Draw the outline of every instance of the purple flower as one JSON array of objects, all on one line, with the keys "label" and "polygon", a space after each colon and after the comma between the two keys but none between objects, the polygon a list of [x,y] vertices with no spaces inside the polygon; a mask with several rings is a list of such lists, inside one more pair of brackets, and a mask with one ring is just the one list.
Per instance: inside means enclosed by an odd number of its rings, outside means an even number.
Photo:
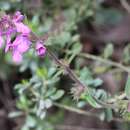
[{"label": "purple flower", "polygon": [[19,64],[22,60],[22,57],[23,53],[27,52],[29,49],[32,43],[30,41],[27,35],[22,35],[22,34],[18,36],[17,36],[15,40],[14,40],[12,44],[8,44],[8,47],[6,47],[10,50],[12,50],[13,56],[13,60],[14,62]]},{"label": "purple flower", "polygon": [[13,22],[16,27],[17,32],[25,34],[29,34],[31,31],[29,27],[22,23],[22,22],[24,18],[24,16],[20,13],[22,12],[17,11],[14,16],[12,22],[13,20]]},{"label": "purple flower", "polygon": [[4,40],[3,42],[3,40],[2,36],[0,34],[0,48],[2,48]]},{"label": "purple flower", "polygon": [[6,43],[5,52],[6,52],[11,49],[11,35],[7,35],[6,38]]},{"label": "purple flower", "polygon": [[38,41],[36,44],[36,51],[39,57],[40,55],[41,57],[45,55],[46,51],[46,50],[45,46],[44,46],[42,41]]},{"label": "purple flower", "polygon": [[30,41],[27,35],[19,35],[19,37],[18,35],[14,41],[10,46],[12,48],[13,56],[13,60],[14,62],[19,64],[22,60],[22,57],[23,53],[27,52],[29,49],[32,43]]},{"label": "purple flower", "polygon": [[[22,61],[23,55],[23,54],[29,50],[32,44],[30,40],[30,35],[31,31],[29,27],[23,23],[24,16],[20,13],[22,12],[17,11],[14,15],[15,16],[5,15],[0,19],[0,48],[2,47],[3,43],[3,36],[6,37],[6,43],[5,52],[11,51],[12,53],[13,61],[17,63],[20,63]],[[39,56],[44,56],[46,52],[46,49],[42,41],[37,41],[36,46],[36,51]],[[12,41],[12,36],[14,36],[16,37],[14,41]]]},{"label": "purple flower", "polygon": [[27,52],[29,49],[32,43],[30,41],[27,35],[20,35],[19,37],[18,35],[12,44],[14,50],[16,50],[22,54],[23,53]]},{"label": "purple flower", "polygon": [[19,53],[16,49],[14,52],[13,50],[13,61],[18,64],[22,62],[22,54],[20,54],[20,51]]},{"label": "purple flower", "polygon": [[22,22],[24,18],[24,14],[23,16],[20,11],[18,11],[14,14],[13,19],[13,21],[16,22]]},{"label": "purple flower", "polygon": [[17,32],[25,34],[29,34],[31,31],[28,26],[25,25],[21,22],[16,23],[18,22],[14,23],[16,27],[17,31]]}]

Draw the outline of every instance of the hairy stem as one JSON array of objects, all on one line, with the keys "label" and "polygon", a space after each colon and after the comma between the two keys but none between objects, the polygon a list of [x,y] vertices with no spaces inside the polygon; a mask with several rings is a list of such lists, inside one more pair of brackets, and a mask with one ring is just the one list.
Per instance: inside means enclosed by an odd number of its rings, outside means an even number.
[{"label": "hairy stem", "polygon": [[69,67],[69,66],[65,64],[56,57],[54,53],[52,53],[48,48],[47,51],[49,55],[55,62],[55,63],[64,69],[73,81],[75,81],[78,86],[84,89],[85,87],[87,90],[88,92],[88,86],[85,86],[78,78],[75,74]]}]

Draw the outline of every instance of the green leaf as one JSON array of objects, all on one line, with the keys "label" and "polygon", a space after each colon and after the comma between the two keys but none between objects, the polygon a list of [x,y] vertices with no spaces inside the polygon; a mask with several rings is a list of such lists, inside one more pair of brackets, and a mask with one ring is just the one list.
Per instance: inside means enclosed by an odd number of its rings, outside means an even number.
[{"label": "green leaf", "polygon": [[38,71],[36,72],[39,77],[47,77],[48,73],[46,68],[42,68],[41,70],[40,68],[36,70]]},{"label": "green leaf", "polygon": [[106,100],[107,99],[107,95],[106,91],[102,89],[98,89],[97,91],[96,89],[95,96],[96,98],[102,100]]},{"label": "green leaf", "polygon": [[9,10],[11,6],[9,2],[4,1],[0,1],[0,8],[1,10],[5,10],[5,11]]},{"label": "green leaf", "polygon": [[102,80],[98,78],[94,79],[93,78],[91,73],[88,68],[84,67],[85,68],[81,69],[79,73],[80,73],[80,80],[85,84],[89,86],[96,87],[100,86],[103,82]]},{"label": "green leaf", "polygon": [[130,99],[130,76],[128,74],[128,77],[125,88],[125,92],[128,99]]},{"label": "green leaf", "polygon": [[93,81],[93,83],[95,87],[100,86],[103,82],[101,79],[97,78]]},{"label": "green leaf", "polygon": [[27,116],[26,120],[26,124],[28,127],[32,127],[33,128],[36,124],[36,122],[35,117],[34,117],[30,115],[28,116]]},{"label": "green leaf", "polygon": [[108,107],[105,111],[105,114],[107,121],[111,121],[113,118],[112,110],[109,108]]},{"label": "green leaf", "polygon": [[64,95],[64,91],[62,90],[58,90],[55,94],[51,96],[52,101],[53,100],[56,100],[60,98]]},{"label": "green leaf", "polygon": [[51,41],[53,45],[55,44],[61,46],[59,47],[63,47],[71,40],[71,36],[69,32],[63,32],[58,35],[59,36],[53,37],[55,38],[51,40],[53,41]]},{"label": "green leaf", "polygon": [[104,50],[104,58],[109,58],[112,54],[114,49],[113,44],[109,43]]},{"label": "green leaf", "polygon": [[75,43],[74,45],[73,43],[72,51],[76,54],[80,53],[82,49],[82,45],[79,43]]},{"label": "green leaf", "polygon": [[47,91],[45,96],[48,97],[52,95],[56,92],[56,88],[54,87],[50,88],[49,87],[48,91]]},{"label": "green leaf", "polygon": [[123,61],[128,64],[130,61],[130,44],[129,44],[124,48],[123,55]]},{"label": "green leaf", "polygon": [[81,98],[87,101],[92,107],[97,108],[101,108],[101,107],[90,94],[85,95],[87,94],[83,94],[82,93]]},{"label": "green leaf", "polygon": [[52,105],[52,101],[50,99],[46,99],[45,102],[45,106],[47,109],[51,107]]}]

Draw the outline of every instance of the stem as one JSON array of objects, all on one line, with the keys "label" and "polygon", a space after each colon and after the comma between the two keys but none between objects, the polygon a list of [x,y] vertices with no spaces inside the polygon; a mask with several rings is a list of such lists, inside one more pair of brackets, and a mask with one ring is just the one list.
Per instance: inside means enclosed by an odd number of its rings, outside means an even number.
[{"label": "stem", "polygon": [[68,66],[68,65],[65,64],[54,55],[56,54],[53,54],[48,48],[47,51],[49,55],[55,62],[55,63],[64,69],[70,77],[71,79],[77,83],[78,86],[79,84],[79,88],[80,87],[84,90],[86,87],[87,91],[89,91],[88,88],[88,86],[85,86],[78,78],[74,73]]},{"label": "stem", "polygon": [[[101,57],[90,54],[86,53],[81,53],[77,54],[78,56],[90,59],[98,61],[103,63],[108,64],[112,66],[117,67],[123,70],[128,73],[130,73],[130,69],[127,67],[121,64],[107,59],[101,58]],[[70,53],[68,54],[73,54],[73,51],[67,50],[64,52]]]},{"label": "stem", "polygon": [[[73,112],[78,113],[76,114],[80,114],[86,116],[96,117],[96,118],[100,119],[100,115],[98,114],[93,113],[85,111],[86,110],[83,110],[69,106],[55,102],[54,101],[53,105],[60,108]],[[127,121],[126,121],[120,118],[114,118],[111,120],[119,122],[129,122]]]},{"label": "stem", "polygon": [[[78,90],[78,98],[86,89],[87,93],[89,93],[94,99],[94,100],[105,108],[109,108],[107,107],[111,108],[114,108],[113,104],[109,104],[105,102],[101,101],[97,99],[93,96],[91,94],[89,91],[89,90],[88,86],[85,86],[78,78],[75,74],[69,67],[68,65],[67,65],[57,58],[55,54],[50,50],[48,50],[50,49],[46,47],[47,49],[48,54],[52,59],[53,61],[54,59],[54,62],[65,70],[66,73],[67,71],[67,73],[71,79],[75,82],[78,87],[77,92]],[[32,32],[32,37],[34,37],[36,41],[41,39],[36,35],[33,33]],[[95,60],[94,56],[90,56],[88,57],[93,57]],[[87,56],[85,55],[84,55],[82,56]],[[101,58],[100,60],[102,60]]]},{"label": "stem", "polygon": [[95,117],[99,118],[98,117],[100,116],[94,113],[92,113],[79,109],[69,106],[65,105],[55,102],[54,101],[53,105],[60,108],[73,112],[83,115]]},{"label": "stem", "polygon": [[93,96],[91,94],[89,91],[89,90],[88,86],[86,86],[82,83],[71,69],[65,64],[55,56],[55,54],[48,49],[47,50],[47,51],[49,55],[55,62],[57,64],[64,69],[73,81],[75,81],[75,82],[78,86],[79,89],[77,90],[79,94],[79,95],[83,93],[85,89],[86,89],[88,93],[92,96],[97,103],[101,105],[105,108],[109,108],[107,107],[112,108],[114,109],[114,108],[113,104],[109,104],[105,102],[101,101],[97,99]]}]

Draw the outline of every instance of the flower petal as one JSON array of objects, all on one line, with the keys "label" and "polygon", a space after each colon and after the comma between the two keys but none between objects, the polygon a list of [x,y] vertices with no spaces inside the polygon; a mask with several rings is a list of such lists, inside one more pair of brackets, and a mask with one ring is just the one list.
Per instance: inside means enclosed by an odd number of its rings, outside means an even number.
[{"label": "flower petal", "polygon": [[22,56],[18,51],[14,51],[13,54],[13,61],[18,64],[22,62]]},{"label": "flower petal", "polygon": [[2,36],[0,36],[0,48],[2,48],[4,40],[3,42],[3,40]]},{"label": "flower petal", "polygon": [[11,36],[9,35],[7,35],[6,39],[6,43],[5,52],[7,52],[11,47]]},{"label": "flower petal", "polygon": [[39,57],[40,55],[41,57],[45,55],[46,51],[46,47],[43,45],[41,41],[38,41],[36,44],[36,51]]},{"label": "flower petal", "polygon": [[20,22],[24,19],[24,15],[22,15],[20,11],[16,11],[16,12],[13,17],[13,21],[16,22]]},{"label": "flower petal", "polygon": [[17,22],[19,23],[15,22],[15,25],[18,33],[19,32],[25,34],[29,34],[31,31],[29,27],[25,25],[21,22]]},{"label": "flower petal", "polygon": [[12,45],[14,46],[14,49],[21,53],[21,54],[26,52],[26,50],[27,52],[30,47],[31,43],[29,39],[28,40],[28,36],[24,35],[21,35],[17,37],[16,38],[13,43]]}]

